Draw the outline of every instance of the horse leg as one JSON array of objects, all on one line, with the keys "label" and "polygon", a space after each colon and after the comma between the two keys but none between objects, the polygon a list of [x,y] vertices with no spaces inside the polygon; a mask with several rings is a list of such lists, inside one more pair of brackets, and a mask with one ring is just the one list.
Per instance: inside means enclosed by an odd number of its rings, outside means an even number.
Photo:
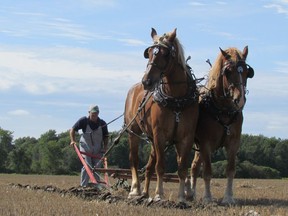
[{"label": "horse leg", "polygon": [[187,182],[188,168],[188,157],[190,153],[190,151],[192,147],[191,142],[187,142],[186,140],[188,139],[186,139],[181,142],[177,143],[176,144],[177,153],[178,171],[179,182],[178,201],[181,202],[185,202],[186,200],[185,191],[187,183],[188,185],[189,183]]},{"label": "horse leg", "polygon": [[[157,177],[156,187],[155,192],[155,198],[154,198],[156,201],[164,198],[163,180],[164,172],[166,171],[164,170],[165,162],[165,154],[163,146],[159,147],[156,142],[155,144],[155,149],[156,162],[155,169]],[[154,140],[156,140],[155,138]],[[155,141],[157,142],[159,141]]]},{"label": "horse leg", "polygon": [[149,197],[149,189],[151,178],[155,171],[155,165],[156,161],[154,148],[152,146],[150,156],[148,162],[146,166],[145,179],[144,190],[143,188],[142,195],[144,195],[145,197]]},{"label": "horse leg", "polygon": [[237,153],[236,150],[235,146],[234,145],[232,150],[231,148],[225,150],[227,151],[228,162],[226,170],[227,182],[224,197],[222,201],[223,204],[235,204],[235,201],[233,197],[233,182],[235,174],[236,154]]},{"label": "horse leg", "polygon": [[[197,179],[199,175],[202,161],[201,158],[200,153],[199,151],[195,151],[194,156],[194,158],[191,165],[191,182],[189,180],[186,182],[187,186],[186,199],[191,200],[196,200],[196,189]],[[192,189],[191,187],[191,183],[192,181]]]},{"label": "horse leg", "polygon": [[201,151],[201,156],[203,160],[203,177],[205,186],[203,200],[204,203],[210,203],[212,202],[212,198],[210,186],[212,173],[211,158],[211,153],[209,147],[203,147],[204,151]]},{"label": "horse leg", "polygon": [[138,144],[140,141],[138,137],[132,134],[129,134],[129,140],[130,152],[129,156],[130,164],[132,179],[131,184],[131,188],[128,198],[133,198],[133,197],[141,195],[140,184],[138,173],[138,166],[139,162],[138,153]]}]

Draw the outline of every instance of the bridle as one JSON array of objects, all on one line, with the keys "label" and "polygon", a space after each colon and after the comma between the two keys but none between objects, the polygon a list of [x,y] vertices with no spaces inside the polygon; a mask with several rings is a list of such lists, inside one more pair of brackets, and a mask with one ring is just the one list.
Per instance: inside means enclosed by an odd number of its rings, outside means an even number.
[{"label": "bridle", "polygon": [[[240,89],[243,88],[244,98],[247,92],[246,85],[246,81],[245,83],[243,82],[242,73],[245,71],[243,70],[247,70],[247,78],[251,76],[249,73],[254,73],[253,68],[244,61],[246,60],[239,60],[236,62],[230,61],[232,60],[227,60],[224,64],[223,68],[221,69],[221,73],[223,85],[223,98],[227,99],[232,97],[229,90],[235,86],[240,86]],[[233,69],[234,70],[236,69],[239,76],[239,82],[230,82],[229,84],[229,79],[227,76],[227,75],[230,71],[231,74]]]},{"label": "bridle", "polygon": [[[165,74],[166,71],[170,71],[171,70],[173,65],[173,61],[176,56],[176,49],[173,44],[171,44],[165,40],[165,33],[164,36],[163,36],[158,39],[160,40],[156,42],[151,46],[145,49],[144,53],[144,57],[147,58],[149,58],[149,50],[152,49],[153,49],[153,55],[152,60],[148,62],[147,67],[149,66],[153,66],[157,68],[157,69],[161,71],[161,73],[160,77],[162,78]],[[164,66],[160,66],[156,63],[155,62],[154,63],[155,59],[161,50],[161,48],[167,49],[169,51],[162,57],[167,58],[166,64]]]},{"label": "bridle", "polygon": [[[223,86],[223,97],[227,99],[232,97],[229,90],[235,86],[238,86],[244,88],[244,83],[243,85],[242,77],[241,73],[243,72],[243,67],[241,66],[243,63],[243,61],[239,61],[236,63],[235,63],[231,61],[226,61],[221,71],[222,80]],[[241,81],[237,83],[235,82],[229,82],[229,77],[228,79],[227,75],[230,71],[231,74],[232,70],[231,70],[232,68],[234,73],[235,67],[239,76],[239,81]]]}]

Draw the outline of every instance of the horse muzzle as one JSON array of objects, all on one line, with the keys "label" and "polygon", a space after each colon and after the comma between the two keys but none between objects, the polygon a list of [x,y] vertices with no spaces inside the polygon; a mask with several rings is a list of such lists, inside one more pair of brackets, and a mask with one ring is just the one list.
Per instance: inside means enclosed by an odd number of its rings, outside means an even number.
[{"label": "horse muzzle", "polygon": [[154,86],[151,80],[152,79],[142,79],[142,83],[144,87],[144,90],[148,90],[149,91],[153,90]]},{"label": "horse muzzle", "polygon": [[234,104],[237,108],[241,108],[244,107],[245,103],[245,96],[244,92],[242,88],[242,85],[240,90],[238,90],[234,89],[234,93],[232,97],[233,102]]}]

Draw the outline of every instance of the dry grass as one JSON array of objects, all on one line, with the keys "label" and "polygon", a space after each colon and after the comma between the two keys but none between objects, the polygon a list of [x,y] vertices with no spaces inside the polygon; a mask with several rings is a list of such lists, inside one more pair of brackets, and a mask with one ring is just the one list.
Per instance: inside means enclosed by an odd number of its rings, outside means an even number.
[{"label": "dry grass", "polygon": [[[125,202],[121,201],[116,203],[110,204],[104,201],[89,201],[71,196],[62,196],[56,193],[51,193],[39,190],[39,191],[15,188],[10,186],[11,183],[24,185],[39,186],[52,185],[58,188],[65,189],[78,186],[79,180],[79,176],[64,176],[28,175],[0,174],[0,215],[96,215],[122,215],[129,216],[156,215],[158,216],[163,215],[167,216],[171,215],[197,215],[195,216],[210,215],[254,215],[252,214],[246,214],[251,210],[259,213],[263,216],[269,215],[279,215],[283,216],[288,215],[288,180],[253,180],[235,179],[234,189],[234,193],[237,203],[234,207],[216,205],[222,198],[225,185],[225,179],[216,179],[212,180],[212,192],[215,199],[215,203],[208,205],[202,205],[200,200],[204,188],[202,179],[199,179],[198,188],[197,201],[192,203],[187,203],[193,207],[185,210],[177,209],[170,209],[129,205]],[[177,184],[173,183],[166,183],[165,186],[166,197],[171,200],[176,200],[177,192]],[[127,193],[122,191],[120,195],[127,196]]]}]

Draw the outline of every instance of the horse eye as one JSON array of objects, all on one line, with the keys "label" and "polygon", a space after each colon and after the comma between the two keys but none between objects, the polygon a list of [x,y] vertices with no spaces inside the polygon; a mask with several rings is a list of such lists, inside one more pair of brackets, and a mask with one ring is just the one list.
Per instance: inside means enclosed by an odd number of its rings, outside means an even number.
[{"label": "horse eye", "polygon": [[159,47],[154,47],[153,52],[154,55],[157,55],[159,52]]},{"label": "horse eye", "polygon": [[242,66],[238,66],[237,70],[239,74],[240,73],[243,73],[243,67]]}]

